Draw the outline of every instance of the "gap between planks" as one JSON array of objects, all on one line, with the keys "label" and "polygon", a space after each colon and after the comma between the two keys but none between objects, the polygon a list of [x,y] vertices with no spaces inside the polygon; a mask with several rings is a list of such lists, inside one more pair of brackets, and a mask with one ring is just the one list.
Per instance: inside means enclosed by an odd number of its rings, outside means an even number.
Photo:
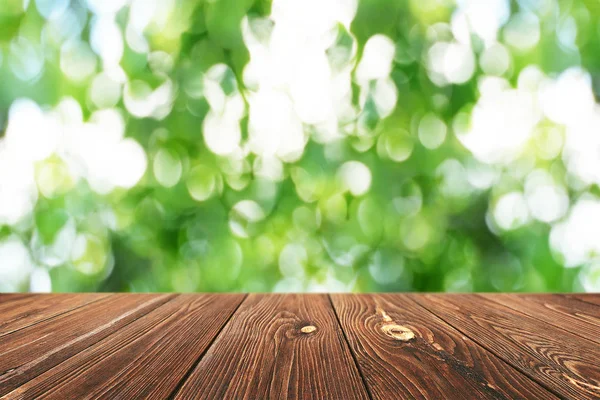
[{"label": "gap between planks", "polygon": [[578,293],[576,294],[571,294],[565,295],[568,297],[585,303],[592,304],[598,306],[600,306],[600,296],[598,296],[598,293],[594,294],[588,293]]},{"label": "gap between planks", "polygon": [[248,298],[247,292],[239,303],[235,308],[229,317],[219,330],[210,341],[209,345],[206,348],[199,356],[188,370],[182,377],[174,389],[167,398],[171,400],[175,398],[187,380],[192,373],[205,355],[213,345],[216,340],[221,334],[225,328],[230,322],[236,314],[239,309],[242,305]]},{"label": "gap between planks", "polygon": [[[250,398],[276,396],[305,396],[310,393],[318,398],[326,393],[333,397],[345,392],[344,398],[370,398],[359,370],[354,363],[351,350],[344,336],[329,297],[325,294],[254,294],[248,296],[218,335],[173,397],[184,399],[196,394],[203,398],[219,397]],[[209,377],[204,371],[211,370]],[[310,363],[316,363],[313,370]]]},{"label": "gap between planks", "polygon": [[333,301],[330,294],[328,292],[327,296],[329,300],[330,305],[336,318],[337,324],[342,333],[347,347],[352,357],[355,366],[361,378],[364,387],[370,399],[373,400],[374,398],[370,388],[367,384],[366,379],[360,366],[357,358],[350,344],[346,333],[342,326],[337,310],[333,303]]},{"label": "gap between planks", "polygon": [[[88,347],[62,363],[31,380],[19,389],[15,389],[9,398],[34,398],[48,393],[51,388],[51,398],[62,398],[73,390],[78,390],[81,397],[89,388],[97,396],[113,396],[121,390],[136,393],[143,398],[149,393],[150,388],[144,381],[153,375],[148,375],[164,362],[182,359],[168,355],[182,351],[181,345],[186,338],[195,339],[195,343],[199,345],[199,351],[193,352],[175,374],[166,379],[163,375],[159,376],[161,382],[154,381],[154,390],[161,391],[160,395],[154,394],[154,398],[167,398],[211,339],[217,335],[223,325],[246,296],[241,294],[228,297],[227,306],[219,306],[218,296],[208,294],[195,297],[191,295],[170,295],[168,301],[109,336]],[[211,321],[219,320],[217,311],[224,308],[228,310],[219,323],[207,323],[209,334],[194,335],[197,331],[193,326],[197,328],[204,327],[202,310],[207,311],[211,314]],[[169,346],[153,355],[144,356],[145,350],[151,343]],[[73,386],[73,376],[83,376],[83,384],[87,381],[88,387]],[[113,371],[97,365],[116,362],[117,368]],[[131,358],[127,355],[133,349],[137,357]],[[129,379],[124,379],[128,373],[133,373]],[[101,384],[109,389],[98,389]],[[178,338],[174,343],[168,338]],[[86,368],[97,370],[90,372]],[[204,340],[207,344],[199,344]],[[144,357],[151,357],[144,361]]]},{"label": "gap between planks", "polygon": [[[582,303],[582,307],[587,305],[590,308],[598,308],[594,304],[581,301],[575,298],[557,295],[538,295],[532,294],[516,295],[496,294],[492,295],[480,294],[473,294],[490,300],[499,305],[507,308],[514,312],[553,326],[570,334],[574,334],[584,340],[596,344],[600,344],[600,326],[590,322],[578,315],[576,309],[570,309],[574,314],[562,312],[547,306],[550,304],[556,306],[565,306],[560,303],[568,299],[577,303]],[[558,320],[550,316],[559,314],[562,320]],[[527,307],[521,308],[523,301],[528,301]],[[554,301],[545,300],[544,297],[553,297]],[[600,322],[600,312],[599,317],[589,316],[596,319]],[[574,324],[570,327],[567,327],[563,324]],[[581,315],[586,315],[582,310]],[[586,332],[590,329],[591,333]]]},{"label": "gap between planks", "polygon": [[[506,360],[494,350],[488,346],[486,346],[476,339],[476,335],[470,335],[463,329],[458,326],[453,325],[453,324],[441,315],[437,313],[425,306],[421,302],[417,302],[417,304],[443,321],[447,324],[453,327],[462,334],[467,337],[481,347],[488,351],[500,360],[521,375],[523,373],[516,367]],[[560,398],[564,397],[549,385],[544,382],[540,382],[539,380],[528,377],[530,379],[534,381],[547,390]]]},{"label": "gap between planks", "polygon": [[[467,389],[473,398],[509,398],[522,397],[545,398],[555,398],[533,380],[475,342],[419,304],[408,294],[373,294],[368,295],[335,295],[334,306],[338,313],[349,344],[352,336],[351,349],[364,368],[363,373],[375,398],[388,398],[402,395],[406,398],[429,396],[455,396],[463,398]],[[391,326],[398,330],[388,332],[385,328]]]},{"label": "gap between planks", "polygon": [[[448,303],[454,307],[459,304],[463,307],[469,303],[469,297],[479,297],[485,302],[478,307],[483,312],[474,316],[480,318],[485,315],[484,311],[489,310],[493,315],[498,312],[491,305],[512,311],[523,320],[521,324],[547,324],[548,328],[557,329],[570,335],[580,338],[580,336],[566,330],[533,317],[525,313],[517,311],[498,302],[492,300],[491,296],[485,297],[472,294],[439,295],[429,294],[417,299],[418,304],[433,314],[494,355],[501,360],[560,398],[580,398],[598,398],[590,395],[590,390],[599,389],[595,386],[588,388],[586,381],[577,386],[571,377],[565,377],[570,381],[570,385],[565,386],[564,382],[559,384],[550,377],[540,373],[530,364],[526,366],[520,364],[509,356],[503,355],[483,337],[479,338],[474,329],[462,327],[458,322],[461,318],[471,319],[468,315],[463,313],[458,313],[457,323],[453,324],[444,314],[453,314],[437,305],[430,297],[443,299],[445,297],[454,299]],[[510,345],[519,350],[519,353],[525,354],[529,362],[539,362],[539,354],[533,349],[518,342]],[[595,342],[582,338],[578,343],[587,344],[588,349],[594,349]],[[511,337],[499,332],[493,334],[498,337],[499,341],[492,344],[500,343]],[[553,370],[560,369],[560,365],[547,364],[548,360],[543,359],[540,366],[548,366]],[[541,339],[557,342],[552,336],[540,335]],[[483,332],[490,333],[489,327],[480,326]],[[509,321],[518,325],[518,318]],[[534,351],[535,356],[527,355],[528,351]],[[492,304],[484,304],[487,300]],[[507,349],[509,355],[512,350]],[[566,369],[572,373],[571,368]],[[590,362],[590,366],[595,365]]]},{"label": "gap between planks", "polygon": [[[444,317],[443,313],[439,313],[427,306],[428,301],[418,301],[409,295],[411,302],[425,313],[435,317],[464,336],[489,353],[499,361],[517,374],[524,376],[551,392],[563,398],[564,393],[556,390],[542,379],[538,379],[522,372],[519,367],[508,361],[496,351],[485,344],[485,340],[479,341],[476,334],[467,329],[461,329],[460,324],[453,324]],[[220,328],[213,336],[206,347],[182,376],[170,394],[168,398],[173,399],[178,395],[182,388],[205,356],[210,351],[217,340],[237,316],[240,309],[248,300],[249,296],[245,294]],[[340,330],[343,343],[352,357],[353,363],[366,393],[370,399],[375,398],[364,374],[346,331],[343,327],[338,310],[335,305],[331,295],[327,294],[328,303],[335,320],[335,328]],[[71,358],[111,336],[116,335],[124,328],[176,299],[180,295],[172,295],[164,302],[138,316],[98,341],[89,344],[84,348],[55,365],[58,366]],[[543,320],[528,312],[513,308],[491,297],[483,296],[500,307],[508,309],[519,315],[536,320],[541,323],[547,323],[557,329],[565,331],[564,327]],[[45,319],[20,328],[16,331],[35,325],[39,323],[57,318],[66,313],[71,312],[90,305],[104,298],[100,298],[67,310],[63,311]],[[308,325],[299,330],[307,334],[322,328],[319,326]],[[575,301],[595,307],[599,305],[582,300],[578,297],[564,296]],[[393,322],[391,318],[382,310],[376,310],[384,322]],[[410,341],[413,337],[403,340],[394,336],[397,340]],[[373,303],[375,296],[369,296]],[[487,307],[483,304],[482,310]],[[382,329],[383,334],[388,334]],[[582,337],[587,342],[591,341]],[[526,306],[523,310],[529,310]]]},{"label": "gap between planks", "polygon": [[[139,304],[132,304],[131,308],[116,314],[102,325],[92,326],[90,331],[85,331],[78,339],[67,344],[60,344],[56,346],[38,350],[42,352],[28,362],[15,367],[7,372],[25,367],[26,369],[19,374],[29,374],[26,380],[33,380],[47,372],[72,359],[84,351],[120,331],[120,330],[166,304],[178,296],[177,294],[163,295],[156,294],[156,301],[149,298]],[[83,306],[69,310],[45,320],[36,325],[51,324],[70,313],[73,320],[84,308],[94,308],[101,301],[109,302],[111,296],[107,295],[94,302],[87,303]],[[0,396],[6,395],[23,385],[25,381],[17,384],[8,377],[1,382],[0,389]],[[59,355],[55,363],[51,362],[45,365],[43,361],[53,357],[65,350],[66,354]],[[70,353],[69,348],[79,342],[83,343],[77,351]],[[121,326],[111,331],[111,327],[123,321]],[[4,339],[12,334],[21,335],[20,330],[0,338]],[[33,368],[41,361],[42,367],[37,370]],[[3,371],[0,375],[3,379],[7,371]],[[128,319],[128,316],[133,314],[132,318]],[[26,330],[35,325],[29,325]],[[150,297],[143,294],[139,296]],[[142,311],[136,312],[137,308]]]},{"label": "gap between planks", "polygon": [[[445,319],[440,315],[427,307],[418,301],[414,301],[414,303],[425,311],[440,319],[440,320],[456,330],[467,338],[472,341],[483,349],[487,351],[498,360],[509,368],[509,370],[513,370],[517,374],[522,376],[536,383],[549,392],[560,398],[563,396],[558,393],[551,387],[543,382],[539,382],[538,380],[532,378],[521,371],[515,366],[506,360],[494,351],[476,340],[473,336],[468,334],[458,326],[453,324],[449,321]],[[456,296],[462,296],[457,294]]]},{"label": "gap between planks", "polygon": [[[109,296],[111,294],[107,294],[103,295],[100,295],[96,298],[73,307],[69,308],[62,309],[53,314],[43,317],[39,319],[34,319],[30,322],[24,324],[14,329],[4,332],[0,332],[0,337],[7,335],[12,334],[26,328],[28,328],[53,319],[58,317],[69,312],[73,311],[92,304],[101,300]],[[37,313],[33,313],[21,318],[23,319],[29,317]],[[48,310],[37,310],[41,313],[44,313]],[[37,296],[49,296],[44,294],[34,295]],[[24,301],[24,298],[20,299]],[[10,322],[15,322],[15,320]]]}]

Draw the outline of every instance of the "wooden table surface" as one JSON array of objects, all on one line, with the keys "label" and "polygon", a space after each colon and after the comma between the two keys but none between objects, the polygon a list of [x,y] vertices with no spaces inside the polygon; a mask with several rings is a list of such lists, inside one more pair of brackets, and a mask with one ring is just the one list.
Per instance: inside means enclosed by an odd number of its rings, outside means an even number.
[{"label": "wooden table surface", "polygon": [[0,397],[10,399],[156,398],[255,399],[280,398],[353,399],[474,398],[513,399],[600,398],[600,295],[414,294],[350,295],[249,294],[0,294]]}]

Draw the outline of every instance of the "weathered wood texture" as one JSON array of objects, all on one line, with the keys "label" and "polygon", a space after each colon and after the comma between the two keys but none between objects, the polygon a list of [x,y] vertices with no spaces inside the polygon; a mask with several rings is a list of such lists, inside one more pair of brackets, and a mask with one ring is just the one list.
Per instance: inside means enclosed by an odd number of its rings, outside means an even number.
[{"label": "weathered wood texture", "polygon": [[581,294],[577,295],[568,295],[569,298],[573,298],[582,301],[592,303],[590,304],[600,305],[600,295],[594,294]]},{"label": "weathered wood texture", "polygon": [[106,294],[91,294],[84,296],[73,294],[60,294],[52,295],[40,294],[24,296],[25,295],[3,295],[9,297],[4,300],[0,299],[0,337],[4,335],[53,317],[59,314],[72,310],[100,299],[107,296]]},{"label": "weathered wood texture", "polygon": [[500,304],[493,300],[496,295],[469,295],[453,296],[428,295],[416,298],[421,305],[435,313],[441,318],[527,376],[564,397],[598,399],[600,395],[600,348],[598,344],[584,339],[568,330],[554,326]]},{"label": "weathered wood texture", "polygon": [[449,295],[441,294],[321,295],[117,294],[80,294],[44,295],[0,294],[0,397],[10,399],[124,398],[229,399],[279,398],[386,399],[440,398],[507,399],[600,398],[600,295]]},{"label": "weathered wood texture", "polygon": [[243,299],[245,295],[181,295],[123,328],[118,332],[108,337],[26,383],[9,394],[6,398],[49,398],[58,399],[75,398],[79,399],[87,397],[163,399],[171,394],[185,375],[207,348],[213,338],[219,331]]},{"label": "weathered wood texture", "polygon": [[[333,304],[339,316],[341,324],[374,398],[383,399],[400,398],[465,398],[538,398],[551,399],[556,397],[518,372],[441,320],[415,303],[412,295],[332,295]],[[409,340],[396,334],[403,331],[412,332],[415,337]]]},{"label": "weathered wood texture", "polygon": [[226,327],[189,377],[176,398],[196,398],[211,399],[222,398],[245,399],[285,398],[321,399],[325,398],[348,399],[367,399],[367,394],[326,295],[289,295],[251,295],[238,311],[230,324]]},{"label": "weathered wood texture", "polygon": [[591,304],[567,297],[556,295],[519,295],[497,294],[499,295],[487,296],[495,301],[512,309],[549,324],[563,329],[597,343],[600,344],[600,315],[598,312],[598,307]]},{"label": "weathered wood texture", "polygon": [[92,303],[86,306],[68,311],[55,317],[6,335],[0,337],[0,395],[3,395],[63,361],[121,328],[136,319],[144,315],[169,299],[173,295],[113,295]]}]

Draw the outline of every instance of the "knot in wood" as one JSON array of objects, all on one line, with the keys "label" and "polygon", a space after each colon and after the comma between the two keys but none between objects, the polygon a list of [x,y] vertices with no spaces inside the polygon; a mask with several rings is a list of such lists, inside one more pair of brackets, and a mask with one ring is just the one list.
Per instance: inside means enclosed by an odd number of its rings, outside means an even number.
[{"label": "knot in wood", "polygon": [[386,324],[381,327],[382,331],[388,336],[401,341],[408,341],[414,338],[415,334],[408,328],[404,326],[395,324]]},{"label": "knot in wood", "polygon": [[311,333],[315,331],[316,331],[317,328],[315,326],[309,325],[307,326],[305,326],[300,329],[302,333]]}]

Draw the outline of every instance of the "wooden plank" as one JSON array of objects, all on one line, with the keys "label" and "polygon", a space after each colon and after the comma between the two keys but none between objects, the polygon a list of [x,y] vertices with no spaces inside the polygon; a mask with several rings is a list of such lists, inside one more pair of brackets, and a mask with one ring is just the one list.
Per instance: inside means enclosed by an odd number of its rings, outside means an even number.
[{"label": "wooden plank", "polygon": [[24,383],[107,336],[171,299],[175,295],[148,295],[114,294],[98,301],[34,325],[0,337],[0,397]]},{"label": "wooden plank", "polygon": [[565,296],[557,295],[522,295],[502,294],[484,295],[490,299],[532,317],[563,329],[589,340],[600,344],[600,307]]},{"label": "wooden plank", "polygon": [[401,398],[537,398],[552,399],[556,397],[508,365],[414,302],[409,295],[341,295],[331,295],[333,304],[354,355],[358,362],[372,398],[380,399]]},{"label": "wooden plank", "polygon": [[301,295],[293,294],[271,295],[251,294],[243,303],[186,381],[175,397],[179,399],[218,399],[225,398],[240,399],[295,398],[310,399],[367,399],[368,396],[343,336],[327,295]]},{"label": "wooden plank", "polygon": [[541,384],[563,397],[597,399],[600,395],[600,349],[597,344],[589,342],[574,334],[515,311],[493,301],[486,297],[477,295],[423,295],[414,298],[423,306],[428,309],[475,341]]},{"label": "wooden plank", "polygon": [[107,294],[32,294],[24,296],[20,296],[9,299],[4,299],[0,305],[0,337],[23,328],[54,317],[61,314],[98,300],[109,295]]},{"label": "wooden plank", "polygon": [[206,295],[182,295],[123,328],[117,332],[42,374],[7,395],[5,399],[51,399],[88,398],[163,399],[169,396],[200,357],[246,295]]},{"label": "wooden plank", "polygon": [[568,295],[569,297],[585,302],[599,306],[600,306],[600,294],[595,294],[589,293],[587,294],[572,294]]},{"label": "wooden plank", "polygon": [[4,302],[13,301],[14,301],[21,298],[29,297],[36,294],[26,293],[0,293],[0,307]]}]

